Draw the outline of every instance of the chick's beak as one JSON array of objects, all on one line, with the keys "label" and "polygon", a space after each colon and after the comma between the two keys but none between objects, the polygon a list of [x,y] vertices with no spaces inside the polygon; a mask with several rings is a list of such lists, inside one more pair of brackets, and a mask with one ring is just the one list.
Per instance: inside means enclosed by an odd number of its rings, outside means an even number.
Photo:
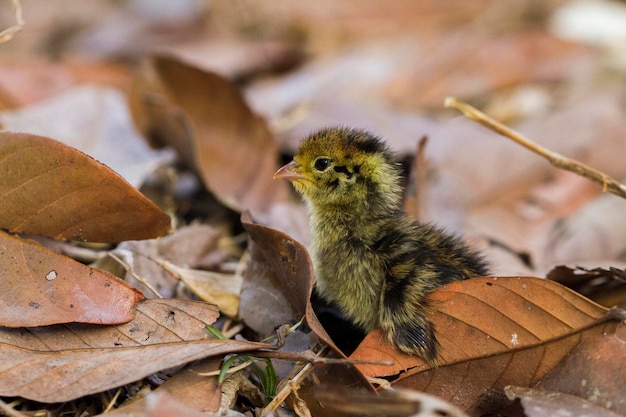
[{"label": "chick's beak", "polygon": [[293,181],[306,178],[300,171],[301,165],[295,161],[291,161],[291,162],[287,164],[282,167],[273,175],[273,179],[280,179],[284,180]]}]

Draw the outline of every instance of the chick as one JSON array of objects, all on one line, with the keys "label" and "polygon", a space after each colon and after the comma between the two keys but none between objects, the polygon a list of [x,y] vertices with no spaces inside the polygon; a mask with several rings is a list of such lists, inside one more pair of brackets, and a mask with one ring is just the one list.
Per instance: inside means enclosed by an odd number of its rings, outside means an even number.
[{"label": "chick", "polygon": [[320,296],[338,307],[347,318],[367,332],[380,327],[390,342],[404,352],[417,355],[431,363],[436,363],[438,346],[432,323],[426,317],[427,304],[424,296],[434,288],[450,282],[487,274],[487,266],[483,258],[457,238],[435,227],[410,220],[401,210],[400,167],[389,148],[377,137],[363,130],[339,127],[325,129],[312,134],[303,141],[292,161],[278,170],[273,178],[291,181],[307,203],[311,216],[312,242],[311,252],[315,270],[315,287]]}]

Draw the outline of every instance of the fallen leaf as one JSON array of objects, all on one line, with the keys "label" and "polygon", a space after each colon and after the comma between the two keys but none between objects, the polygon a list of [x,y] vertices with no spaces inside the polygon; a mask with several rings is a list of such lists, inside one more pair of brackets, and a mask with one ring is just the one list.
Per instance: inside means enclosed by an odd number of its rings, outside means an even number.
[{"label": "fallen leaf", "polygon": [[[175,296],[178,281],[158,263],[158,259],[166,259],[176,265],[187,267],[196,267],[202,259],[211,253],[219,252],[218,243],[222,233],[208,225],[196,224],[177,227],[172,234],[161,238],[136,241],[128,241],[120,243],[111,253],[126,263],[132,272],[146,281],[163,297],[168,298]],[[124,278],[127,282],[143,291],[148,297],[152,297],[152,292],[142,283],[137,280],[132,274],[128,274],[124,271],[119,272],[120,265],[112,258],[106,257],[98,260],[93,265],[111,272]]]},{"label": "fallen leaf", "polygon": [[15,233],[26,233],[43,235],[58,239],[99,242],[116,242],[135,239],[145,239],[165,235],[171,231],[169,216],[113,171],[81,152],[49,138],[24,133],[0,132],[0,205],[4,208],[0,214],[0,227]]},{"label": "fallen leaf", "polygon": [[203,302],[173,299],[152,299],[139,304],[135,319],[128,323],[116,326],[98,326],[79,324],[59,325],[43,328],[0,329],[0,355],[3,359],[0,365],[0,396],[19,396],[43,402],[54,402],[67,401],[136,381],[155,372],[207,357],[266,348],[273,348],[271,344],[240,341],[208,339],[207,325],[214,322],[218,314],[215,306]]},{"label": "fallen leaf", "polygon": [[213,73],[199,69],[176,59],[158,55],[133,90],[130,98],[132,112],[140,129],[146,136],[159,138],[157,142],[172,146],[186,163],[198,173],[207,188],[225,205],[236,210],[250,209],[264,211],[272,204],[287,199],[287,185],[272,180],[273,173],[278,169],[278,147],[264,120],[252,112],[245,102],[239,90],[227,80]]},{"label": "fallen leaf", "polygon": [[381,416],[426,417],[440,416],[453,417],[468,417],[464,412],[436,397],[421,392],[406,390],[382,390],[379,395],[369,392],[358,391],[332,384],[328,385],[321,385],[314,388],[315,397],[324,407],[343,412],[348,415],[369,416]]},{"label": "fallen leaf", "polygon": [[242,320],[254,330],[265,336],[272,334],[275,328],[286,323],[299,321],[305,314],[312,290],[313,270],[311,261],[305,248],[299,243],[283,232],[257,224],[253,220],[248,212],[244,212],[241,218],[242,224],[248,233],[250,241],[248,247],[250,255],[243,282],[239,315]]},{"label": "fallen leaf", "polygon": [[[304,316],[308,327],[317,338],[331,348],[330,357],[345,358],[319,321],[310,302],[313,285],[313,269],[310,257],[305,247],[284,232],[254,223],[248,212],[243,212],[242,223],[249,236],[249,249],[250,255],[244,278],[241,297],[240,318],[254,330],[261,333],[270,332],[276,327],[291,322],[295,322]],[[372,387],[351,364],[328,364],[314,369],[315,384],[333,383],[372,391]],[[334,411],[320,406],[313,393],[314,383],[308,380],[299,387],[298,395],[303,399],[313,415],[321,417],[335,416]]]},{"label": "fallen leaf", "polygon": [[608,265],[616,265],[605,268],[597,266],[593,268],[587,268],[579,265],[574,268],[563,265],[554,267],[547,275],[547,279],[556,281],[606,307],[618,306],[619,307],[626,308],[626,269],[622,263],[622,269],[618,268],[619,262],[610,261]]},{"label": "fallen leaf", "polygon": [[177,45],[164,51],[180,58],[182,61],[191,63],[199,68],[211,71],[232,80],[247,80],[256,76],[285,71],[295,66],[303,58],[303,54],[286,43],[273,40],[263,40],[247,38],[214,38],[210,39],[203,39],[199,42],[194,42]]},{"label": "fallen leaf", "polygon": [[232,318],[236,318],[239,309],[240,301],[240,295],[242,283],[242,276],[235,274],[228,274],[180,267],[170,262],[163,262],[162,267],[176,278],[183,282],[189,289],[192,292],[201,299],[218,306],[221,312]]},{"label": "fallen leaf", "polygon": [[545,243],[544,255],[548,265],[563,264],[576,260],[617,259],[626,249],[623,238],[626,234],[626,220],[624,216],[624,200],[609,194],[604,194],[588,202],[577,211],[568,217],[554,223],[549,231],[548,239]]},{"label": "fallen leaf", "polygon": [[90,267],[46,249],[33,241],[18,238],[0,231],[0,325],[11,327],[38,326],[72,322],[107,324],[125,323],[133,319],[137,303],[144,299],[143,294],[111,274]]},{"label": "fallen leaf", "polygon": [[559,392],[576,396],[598,406],[622,415],[626,415],[626,367],[626,343],[613,334],[602,334],[584,339],[553,369],[537,384],[536,388],[548,391]]},{"label": "fallen leaf", "polygon": [[[579,397],[558,392],[553,392],[540,389],[519,387],[506,387],[505,390],[509,399],[519,398],[524,409],[524,414],[529,417],[564,416],[583,416],[606,417],[619,417],[624,415],[610,411],[606,408],[599,406]],[[576,380],[580,379],[577,375]]]},{"label": "fallen leaf", "polygon": [[[165,393],[186,406],[206,412],[214,412],[218,410],[222,393],[217,376],[210,377],[200,374],[220,370],[221,358],[207,358],[181,370],[155,389],[152,393]],[[131,415],[138,417],[148,416],[147,397],[141,397],[101,416],[112,417],[127,417]]]},{"label": "fallen leaf", "polygon": [[90,85],[82,85],[71,88],[64,92],[44,101],[12,111],[0,112],[0,120],[3,130],[28,133],[53,138],[90,156],[113,170],[136,188],[142,186],[148,176],[154,173],[158,167],[170,162],[173,158],[173,152],[152,150],[135,128],[123,93],[112,88]]},{"label": "fallen leaf", "polygon": [[501,389],[507,385],[528,386],[537,382],[582,340],[595,334],[612,332],[623,313],[618,310],[608,310],[554,282],[538,278],[486,277],[451,283],[432,292],[429,297],[431,305],[430,320],[434,323],[439,344],[440,367],[432,369],[417,357],[404,354],[392,348],[378,330],[369,334],[350,358],[357,360],[394,360],[394,366],[356,365],[366,376],[397,378],[394,385],[427,392],[449,401],[473,415],[497,409],[507,403]]},{"label": "fallen leaf", "polygon": [[[405,107],[439,107],[446,96],[451,95],[468,98],[501,88],[524,83],[553,82],[571,77],[571,66],[590,61],[594,56],[594,52],[583,46],[560,40],[540,30],[528,30],[508,35],[494,37],[466,30],[460,30],[444,39],[436,39],[428,44],[422,54],[428,54],[426,59],[410,51],[409,61],[389,84],[389,95],[396,104],[401,104]],[[420,94],[412,94],[417,90]]]},{"label": "fallen leaf", "polygon": [[203,412],[190,407],[182,403],[172,396],[165,392],[152,392],[146,398],[146,406],[147,416],[152,417],[176,417],[180,416],[193,417],[206,417],[206,413]]}]

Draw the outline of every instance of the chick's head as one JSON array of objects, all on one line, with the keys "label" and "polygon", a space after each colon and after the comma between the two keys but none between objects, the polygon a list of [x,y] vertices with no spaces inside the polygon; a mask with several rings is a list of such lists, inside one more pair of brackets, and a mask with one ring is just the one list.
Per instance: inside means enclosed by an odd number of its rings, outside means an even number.
[{"label": "chick's head", "polygon": [[389,148],[377,137],[363,130],[339,127],[320,130],[304,139],[292,161],[277,171],[274,177],[291,181],[298,192],[314,207],[336,206],[357,207],[384,206],[395,210],[399,202],[399,169]]}]

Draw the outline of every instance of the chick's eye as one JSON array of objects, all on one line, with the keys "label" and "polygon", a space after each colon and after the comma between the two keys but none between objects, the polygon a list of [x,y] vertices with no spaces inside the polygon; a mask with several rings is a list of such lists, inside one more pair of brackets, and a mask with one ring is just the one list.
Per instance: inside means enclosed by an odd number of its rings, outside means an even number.
[{"label": "chick's eye", "polygon": [[332,160],[326,157],[321,157],[316,159],[314,164],[314,168],[319,171],[323,171],[327,169],[331,164]]}]

